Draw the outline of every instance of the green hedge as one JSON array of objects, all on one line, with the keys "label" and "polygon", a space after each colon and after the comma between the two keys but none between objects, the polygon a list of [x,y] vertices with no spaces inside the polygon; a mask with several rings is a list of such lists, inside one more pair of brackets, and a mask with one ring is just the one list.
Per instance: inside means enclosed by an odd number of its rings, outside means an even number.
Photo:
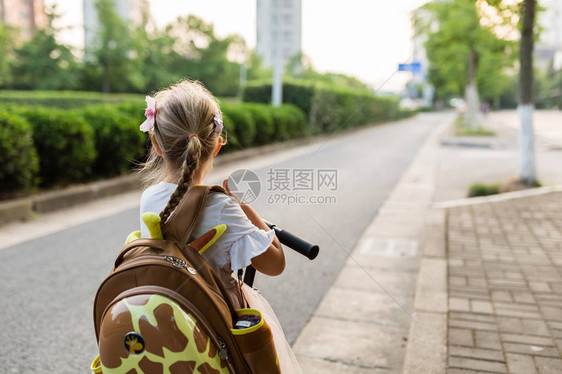
[{"label": "green hedge", "polygon": [[[278,108],[274,108],[270,105],[251,103],[240,103],[238,104],[223,104],[221,107],[223,113],[225,125],[229,134],[229,142],[233,147],[230,149],[244,148],[256,145],[266,144],[303,136],[309,133],[305,114],[297,107],[289,104],[285,104]],[[234,142],[230,141],[232,132],[234,135]]]},{"label": "green hedge", "polygon": [[223,114],[224,132],[226,133],[226,137],[227,145],[222,147],[220,153],[225,152],[223,153],[229,152],[236,149],[240,149],[241,147],[235,134],[235,125],[233,120],[224,113]]},{"label": "green hedge", "polygon": [[33,141],[38,154],[40,167],[39,172],[41,186],[48,186],[75,182],[83,180],[91,176],[91,168],[96,156],[96,151],[94,145],[94,132],[92,128],[82,117],[75,113],[58,109],[24,107],[17,109],[17,114],[21,115],[31,124]]},{"label": "green hedge", "polygon": [[254,142],[254,138],[256,135],[256,123],[254,118],[250,112],[241,105],[229,104],[223,104],[221,107],[222,112],[228,117],[230,126],[234,125],[231,129],[235,136],[240,146],[244,148],[251,146]]},{"label": "green hedge", "polygon": [[94,132],[95,145],[97,156],[93,164],[93,173],[97,176],[111,176],[120,174],[130,169],[133,161],[146,152],[145,147],[147,136],[138,130],[140,122],[136,117],[131,115],[119,108],[106,105],[100,106],[92,106],[75,112],[79,115],[93,128]]},{"label": "green hedge", "polygon": [[0,192],[7,192],[17,190],[27,190],[33,188],[37,181],[37,174],[39,167],[37,154],[33,144],[31,128],[28,122],[20,117],[0,108]]},{"label": "green hedge", "polygon": [[136,94],[105,94],[97,92],[71,91],[42,91],[0,90],[0,102],[4,104],[16,104],[20,106],[43,106],[53,108],[69,109],[78,108],[82,108],[86,106],[108,103],[138,102],[144,105],[144,96]]},{"label": "green hedge", "polygon": [[[117,95],[120,100],[108,96],[104,104],[99,104],[98,94],[81,96],[89,104],[81,108],[74,107],[80,101],[68,97],[68,93],[50,92],[12,92],[0,91],[0,95],[9,96],[18,100],[1,102],[0,109],[2,131],[0,135],[0,162],[2,166],[0,194],[5,197],[6,192],[27,190],[38,184],[42,187],[59,186],[119,174],[131,168],[131,161],[142,159],[146,154],[147,135],[139,131],[139,126],[144,120],[145,101],[137,95],[129,95],[131,100],[119,101],[128,95]],[[310,134],[305,112],[293,105],[285,104],[276,109],[267,104],[224,102],[221,106],[228,142],[222,152],[285,140]],[[60,100],[71,100],[70,104],[62,104],[53,96],[61,95]],[[42,104],[37,106],[23,105],[34,100]],[[28,95],[32,100],[17,102]]]},{"label": "green hedge", "polygon": [[[403,118],[412,114],[412,112],[399,110],[399,98],[393,97],[377,96],[366,91],[357,91],[321,84],[315,85],[308,83],[283,82],[283,101],[298,106],[305,114],[310,127],[310,133],[320,133],[331,132],[351,127]],[[243,101],[250,102],[270,103],[271,99],[271,84],[256,82],[248,85],[243,94]],[[292,133],[286,134],[285,129],[281,127],[281,138],[288,138],[299,136]]]},{"label": "green hedge", "polygon": [[399,110],[399,102],[398,98],[392,97],[380,97],[361,92],[361,93],[342,89],[326,88],[318,88],[315,93],[309,118],[313,132],[318,133],[332,132],[343,129],[362,125],[381,122],[401,118],[409,114],[407,112]]},{"label": "green hedge", "polygon": [[[311,83],[283,82],[283,102],[289,104],[293,104],[302,110],[308,118],[312,107],[312,100],[314,96],[315,86]],[[272,87],[271,83],[265,82],[255,82],[247,85],[244,90],[242,99],[244,102],[271,103],[271,99]]]},{"label": "green hedge", "polygon": [[274,119],[271,108],[268,106],[257,104],[243,104],[242,106],[243,110],[245,110],[253,117],[256,127],[256,133],[254,139],[254,144],[265,144],[271,142],[274,137],[275,131]]},{"label": "green hedge", "polygon": [[304,112],[297,107],[290,104],[286,104],[277,109],[281,111],[282,116],[286,116],[286,123],[288,134],[288,138],[296,138],[304,136],[310,133],[306,116]]}]

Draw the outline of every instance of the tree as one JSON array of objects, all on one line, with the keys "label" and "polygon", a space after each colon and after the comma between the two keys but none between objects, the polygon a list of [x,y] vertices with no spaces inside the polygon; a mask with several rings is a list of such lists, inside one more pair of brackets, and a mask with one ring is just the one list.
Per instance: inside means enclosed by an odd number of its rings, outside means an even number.
[{"label": "tree", "polygon": [[271,78],[272,74],[272,68],[266,68],[263,64],[263,59],[259,56],[255,50],[252,50],[249,55],[247,66],[247,78],[249,81],[256,80],[266,80]]},{"label": "tree", "polygon": [[75,58],[70,48],[57,42],[55,36],[58,30],[53,25],[59,16],[55,5],[47,9],[48,22],[46,28],[37,30],[29,40],[23,43],[21,47],[14,50],[15,59],[12,70],[13,80],[11,86],[15,88],[51,90],[62,89],[71,89],[76,88],[78,84],[79,74]]},{"label": "tree", "polygon": [[2,22],[0,22],[0,87],[4,87],[10,83],[11,79],[10,66],[13,59],[13,47],[12,43],[14,34],[12,29]]},{"label": "tree", "polygon": [[164,30],[159,29],[152,21],[150,17],[148,3],[143,0],[142,7],[142,15],[140,24],[131,30],[131,48],[134,50],[138,60],[136,64],[139,68],[140,72],[144,79],[144,86],[143,91],[150,91],[160,89],[180,79],[180,76],[171,70],[171,66],[174,55],[173,49],[174,39]]},{"label": "tree", "polygon": [[517,2],[501,0],[487,0],[489,4],[498,10],[498,14],[504,14],[505,23],[514,29],[518,26],[520,35],[519,50],[519,102],[518,109],[520,122],[519,131],[520,159],[519,169],[520,181],[527,186],[533,186],[537,184],[533,127],[534,93],[540,85],[535,81],[534,76],[533,60],[534,40],[538,38],[541,30],[535,23],[537,10],[537,0],[524,0]]},{"label": "tree", "polygon": [[520,61],[520,92],[519,90],[520,100],[518,108],[520,118],[520,179],[526,185],[530,186],[537,184],[536,174],[534,142],[533,121],[533,58],[536,0],[524,0],[522,5],[521,20],[521,36],[519,57]]},{"label": "tree", "polygon": [[174,53],[171,70],[182,76],[188,76],[200,80],[210,91],[219,96],[236,96],[239,86],[239,65],[228,59],[228,54],[231,44],[239,38],[233,34],[224,38],[218,38],[215,34],[213,25],[195,16],[191,15],[187,17],[180,17],[172,24],[167,27],[167,34],[174,39],[173,49]]},{"label": "tree", "polygon": [[315,70],[313,66],[312,61],[309,56],[308,56],[300,52],[294,55],[286,64],[285,69],[284,78],[287,78],[325,84],[333,86],[337,86],[355,90],[359,90],[370,91],[370,89],[366,84],[355,77],[339,73],[321,73]]},{"label": "tree", "polygon": [[428,71],[428,77],[430,81],[436,88],[436,98],[446,99],[464,94],[467,105],[467,111],[464,122],[474,129],[478,127],[477,115],[479,108],[479,92],[487,97],[494,95],[499,96],[505,79],[505,68],[511,65],[513,53],[513,43],[498,36],[494,25],[482,22],[481,8],[485,2],[470,0],[451,0],[440,2],[432,2],[425,5],[421,8],[429,13],[431,17],[420,17],[415,20],[415,26],[418,33],[426,34],[428,38],[425,47],[430,65]]},{"label": "tree", "polygon": [[[142,70],[139,65],[140,60],[133,49],[129,29],[127,22],[121,19],[114,9],[114,4],[112,0],[97,0],[95,5],[97,10],[99,28],[96,35],[94,45],[93,52],[94,60],[86,64],[86,69],[93,68],[97,65],[101,68],[102,91],[107,93],[113,91],[138,91],[144,89],[144,78],[142,75]],[[92,51],[86,51],[87,57]]]}]

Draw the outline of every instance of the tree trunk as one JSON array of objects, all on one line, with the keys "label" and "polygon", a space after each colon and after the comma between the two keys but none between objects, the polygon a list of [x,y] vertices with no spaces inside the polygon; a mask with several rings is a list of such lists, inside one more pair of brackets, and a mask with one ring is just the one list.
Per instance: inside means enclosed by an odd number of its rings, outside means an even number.
[{"label": "tree trunk", "polygon": [[470,52],[469,60],[468,83],[465,89],[465,98],[467,106],[467,111],[465,115],[465,124],[469,126],[472,131],[477,131],[479,126],[478,123],[479,102],[479,98],[476,80],[476,72],[478,61],[478,57],[475,51],[472,48]]},{"label": "tree trunk", "polygon": [[105,93],[110,93],[110,87],[109,70],[107,66],[103,66],[102,71],[102,92]]},{"label": "tree trunk", "polygon": [[536,173],[533,124],[533,111],[534,107],[533,98],[533,70],[534,26],[535,18],[536,0],[524,0],[523,5],[521,34],[520,49],[520,65],[519,90],[520,100],[518,108],[520,119],[519,144],[520,146],[520,180],[526,185],[530,186],[536,184]]}]

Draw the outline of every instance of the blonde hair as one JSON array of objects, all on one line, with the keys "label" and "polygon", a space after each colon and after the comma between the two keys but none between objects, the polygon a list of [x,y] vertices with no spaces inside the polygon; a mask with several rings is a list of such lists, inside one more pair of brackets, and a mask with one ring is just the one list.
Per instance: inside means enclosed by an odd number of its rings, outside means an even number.
[{"label": "blonde hair", "polygon": [[[170,198],[165,208],[160,214],[162,224],[164,224],[187,191],[191,184],[193,176],[211,155],[215,149],[218,134],[215,132],[213,119],[219,108],[216,98],[198,82],[189,80],[183,80],[166,89],[160,91],[155,95],[156,105],[155,123],[153,133],[157,144],[162,151],[163,156],[159,156],[154,146],[151,147],[148,158],[139,171],[143,185],[149,186],[163,180],[167,176],[171,176],[178,181],[178,186]],[[188,139],[193,134],[197,135]]]}]

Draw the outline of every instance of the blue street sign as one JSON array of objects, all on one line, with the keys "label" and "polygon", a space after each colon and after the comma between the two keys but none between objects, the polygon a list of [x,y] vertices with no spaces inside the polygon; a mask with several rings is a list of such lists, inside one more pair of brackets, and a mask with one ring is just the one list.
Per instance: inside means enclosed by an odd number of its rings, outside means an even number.
[{"label": "blue street sign", "polygon": [[413,63],[405,64],[399,64],[398,67],[398,71],[408,71],[414,73],[414,74],[421,73],[421,62],[411,62]]}]

